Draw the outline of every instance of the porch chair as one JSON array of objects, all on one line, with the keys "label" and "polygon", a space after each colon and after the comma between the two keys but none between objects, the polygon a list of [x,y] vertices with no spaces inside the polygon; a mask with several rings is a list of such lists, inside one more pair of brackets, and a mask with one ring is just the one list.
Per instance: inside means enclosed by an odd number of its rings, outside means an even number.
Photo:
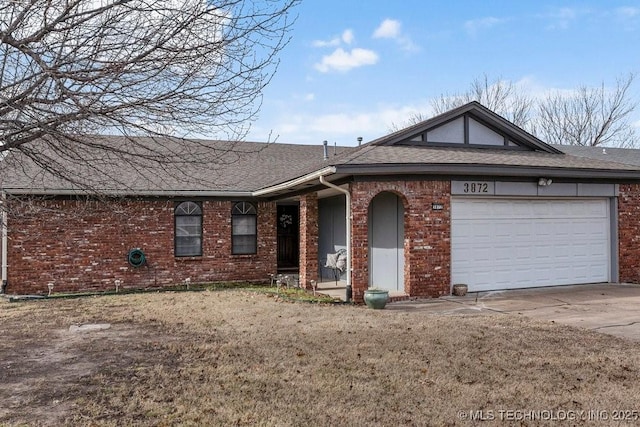
[{"label": "porch chair", "polygon": [[324,267],[332,269],[335,281],[337,286],[341,274],[346,270],[347,253],[346,249],[341,249],[334,253],[328,253],[327,255],[326,262]]}]

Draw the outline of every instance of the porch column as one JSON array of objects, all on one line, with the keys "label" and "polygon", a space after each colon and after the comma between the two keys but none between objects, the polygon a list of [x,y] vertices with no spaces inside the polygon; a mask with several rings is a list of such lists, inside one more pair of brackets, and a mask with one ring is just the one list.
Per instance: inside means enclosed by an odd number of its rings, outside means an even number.
[{"label": "porch column", "polygon": [[352,183],[350,187],[352,198],[351,243],[352,247],[351,262],[353,274],[352,275],[352,298],[355,303],[364,303],[364,291],[368,288],[369,276],[369,271],[368,258],[369,254],[368,241],[368,209],[371,196],[366,184],[360,183]]},{"label": "porch column", "polygon": [[300,196],[300,254],[299,275],[300,285],[307,289],[311,289],[311,280],[318,280],[318,200],[317,193],[312,193]]}]

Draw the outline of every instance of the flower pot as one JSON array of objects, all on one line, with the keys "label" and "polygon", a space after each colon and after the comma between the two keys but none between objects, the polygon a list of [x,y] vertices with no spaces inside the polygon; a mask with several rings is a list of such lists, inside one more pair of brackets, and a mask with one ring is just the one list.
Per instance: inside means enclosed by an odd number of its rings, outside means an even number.
[{"label": "flower pot", "polygon": [[365,304],[370,308],[375,309],[383,309],[388,301],[389,295],[388,290],[373,289],[365,290],[364,297]]},{"label": "flower pot", "polygon": [[468,286],[465,284],[456,284],[454,285],[453,286],[453,295],[458,296],[464,296],[466,295],[468,290]]}]

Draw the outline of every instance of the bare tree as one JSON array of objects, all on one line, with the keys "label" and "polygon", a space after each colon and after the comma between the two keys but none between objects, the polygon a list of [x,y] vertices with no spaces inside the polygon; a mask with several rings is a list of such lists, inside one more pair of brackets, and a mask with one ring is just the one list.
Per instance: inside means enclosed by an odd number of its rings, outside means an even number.
[{"label": "bare tree", "polygon": [[532,102],[532,98],[511,81],[507,81],[499,77],[491,81],[485,73],[484,75],[473,80],[468,90],[460,94],[448,95],[442,95],[431,101],[431,106],[436,114],[440,114],[452,109],[473,101],[476,101],[490,109],[515,124],[521,127],[525,127],[529,124]]},{"label": "bare tree", "polygon": [[[464,92],[455,94],[442,94],[430,101],[431,109],[435,115],[443,113],[471,102],[476,101],[521,127],[526,128],[530,123],[533,100],[517,85],[500,77],[491,80],[485,73],[472,81],[468,90]],[[397,131],[404,127],[416,124],[429,118],[425,113],[415,113],[401,126],[394,123],[390,126],[392,131]]]},{"label": "bare tree", "polygon": [[[8,152],[15,153],[58,176],[73,181],[79,181],[73,171],[65,170],[65,162],[119,158],[133,165],[140,160],[161,163],[194,161],[192,146],[196,147],[199,162],[215,162],[222,153],[204,149],[194,137],[221,137],[228,140],[241,140],[248,130],[247,126],[259,110],[262,91],[277,68],[277,54],[287,44],[293,9],[298,0],[215,0],[0,0],[0,158]],[[127,144],[115,144],[108,138],[84,138],[89,134],[108,134],[124,136],[151,136],[143,143],[135,138],[127,138]],[[173,136],[171,145],[154,136]],[[221,151],[233,150],[228,145]]]},{"label": "bare tree", "polygon": [[[454,95],[442,95],[431,101],[431,106],[435,114],[440,114],[475,100],[548,143],[569,145],[635,147],[640,142],[634,125],[629,121],[639,102],[632,99],[630,91],[635,80],[634,73],[617,78],[614,88],[609,88],[603,83],[598,87],[580,86],[577,90],[555,91],[544,97],[537,98],[528,94],[524,88],[499,78],[491,80],[485,75],[474,80],[466,92]],[[429,118],[420,113],[412,116],[406,125],[416,124]],[[395,131],[401,128],[393,124],[391,129]]]},{"label": "bare tree", "polygon": [[598,87],[592,87],[580,86],[577,90],[569,92],[562,92],[556,91],[540,101],[538,107],[538,113],[532,131],[548,143],[588,146],[597,146],[604,145],[608,146],[629,147],[636,146],[638,142],[638,136],[629,120],[638,103],[631,100],[629,92],[635,77],[632,73],[625,77],[617,78],[615,87],[611,89],[606,88],[604,83]]}]

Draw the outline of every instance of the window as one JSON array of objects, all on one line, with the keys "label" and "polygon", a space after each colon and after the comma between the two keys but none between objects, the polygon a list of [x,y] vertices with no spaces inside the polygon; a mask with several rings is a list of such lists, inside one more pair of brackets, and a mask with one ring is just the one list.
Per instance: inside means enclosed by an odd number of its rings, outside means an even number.
[{"label": "window", "polygon": [[190,256],[202,256],[202,209],[200,205],[194,202],[188,202],[179,203],[174,211],[175,223],[175,256],[179,257]]},{"label": "window", "polygon": [[253,254],[257,253],[257,213],[254,205],[247,202],[237,202],[232,209],[232,254]]}]

